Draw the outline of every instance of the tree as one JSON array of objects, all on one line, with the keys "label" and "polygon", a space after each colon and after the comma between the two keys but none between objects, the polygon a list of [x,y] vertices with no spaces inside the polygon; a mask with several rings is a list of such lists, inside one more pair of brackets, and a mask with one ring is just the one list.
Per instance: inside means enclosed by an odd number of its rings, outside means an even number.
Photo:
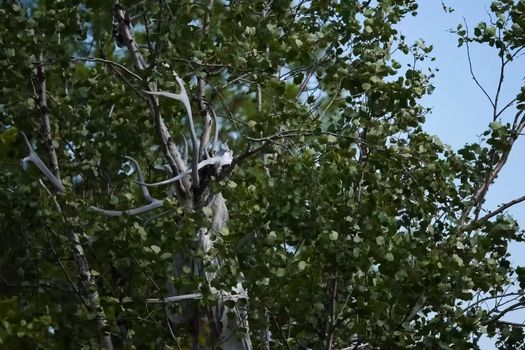
[{"label": "tree", "polygon": [[[524,268],[511,266],[507,250],[509,242],[523,240],[522,232],[504,210],[524,200],[525,196],[486,212],[483,200],[525,126],[523,89],[512,102],[499,101],[505,69],[524,49],[525,1],[494,1],[492,22],[476,25],[473,36],[462,26],[458,27],[459,45],[489,44],[501,58],[501,77],[496,96],[487,95],[493,105],[493,118],[481,144],[468,144],[457,152],[421,129],[429,110],[417,102],[432,89],[433,71],[422,67],[433,49],[422,41],[411,44],[395,28],[405,15],[417,15],[416,0],[362,1],[125,1],[112,7],[105,1],[6,1],[0,2],[0,14],[5,20],[0,28],[1,104],[0,242],[5,251],[0,258],[0,343],[5,348],[270,349],[476,348],[480,335],[498,336],[500,349],[523,345],[523,326],[504,321],[505,314],[523,307]],[[513,109],[515,117],[509,122],[502,119]],[[514,283],[517,291],[505,292]]]}]

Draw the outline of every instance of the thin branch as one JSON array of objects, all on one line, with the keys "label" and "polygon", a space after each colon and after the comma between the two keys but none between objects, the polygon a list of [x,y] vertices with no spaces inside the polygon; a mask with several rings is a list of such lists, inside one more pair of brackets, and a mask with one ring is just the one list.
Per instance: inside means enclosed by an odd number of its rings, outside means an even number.
[{"label": "thin branch", "polygon": [[[466,220],[468,215],[473,207],[475,207],[482,202],[490,186],[497,177],[499,173],[507,161],[511,151],[514,143],[517,139],[525,127],[525,116],[523,116],[516,128],[512,131],[513,135],[509,138],[507,146],[509,148],[503,152],[500,159],[493,169],[488,175],[485,181],[476,192],[473,197],[471,205],[464,210],[461,217],[460,222],[460,226],[463,227],[466,225]],[[516,115],[516,118],[519,119],[519,116],[523,114],[524,110],[519,110]]]},{"label": "thin branch", "polygon": [[[471,58],[469,41],[467,40],[465,41],[466,45],[467,55],[470,73],[472,78],[476,84],[481,90],[489,101],[492,106],[495,110],[496,107],[495,104],[490,96],[485,89],[478,80],[473,70],[473,66]],[[466,33],[468,37],[468,26],[466,20],[464,19],[465,26],[466,28]]]},{"label": "thin branch", "polygon": [[508,321],[504,321],[498,320],[497,323],[497,325],[506,325],[510,326],[517,327],[525,328],[525,323],[520,323]]},{"label": "thin branch", "polygon": [[161,302],[163,305],[165,318],[168,329],[172,338],[177,346],[179,350],[181,349],[180,345],[175,335],[170,322],[169,314],[167,306],[162,295],[162,291],[158,285],[150,275],[150,274],[145,271],[142,266],[136,258],[132,257],[132,261],[137,265],[139,269],[153,285],[161,296]]},{"label": "thin branch", "polygon": [[334,329],[337,315],[336,304],[337,306],[338,284],[337,277],[334,277],[332,281],[332,287],[330,291],[330,296],[329,307],[325,329],[325,350],[331,350],[333,345],[334,337]]},{"label": "thin branch", "polygon": [[495,118],[493,119],[496,119],[506,110],[510,107],[517,101],[517,97],[516,97],[510,101],[497,113]]},{"label": "thin branch", "polygon": [[73,290],[75,293],[79,298],[81,302],[84,306],[90,312],[92,311],[91,308],[85,300],[79,290],[77,286],[72,279],[64,265],[60,257],[57,253],[52,241],[48,234],[48,239],[51,249],[53,255],[57,261],[59,265],[59,266],[66,277]]},{"label": "thin branch", "polygon": [[155,201],[147,205],[132,209],[129,210],[119,211],[102,209],[94,206],[90,206],[90,210],[98,213],[108,217],[115,217],[127,215],[128,216],[133,216],[148,212],[159,208],[163,207],[164,201],[160,200],[155,200]]},{"label": "thin branch", "polygon": [[300,86],[296,95],[296,98],[300,96],[300,95],[306,88],[311,77],[315,71],[315,69],[318,67],[314,65],[311,68],[307,74],[307,75]]},{"label": "thin branch", "polygon": [[508,313],[525,307],[524,302],[520,301],[508,307],[501,311],[495,316],[483,323],[485,324],[489,324],[489,323],[498,321]]},{"label": "thin branch", "polygon": [[[140,183],[144,182],[144,178],[142,172],[138,163],[135,159],[129,156],[125,156],[124,158],[129,160],[132,162],[137,173],[137,177],[138,177]],[[147,187],[140,185],[144,197],[147,201],[152,202],[154,201],[154,198],[151,196]]]},{"label": "thin branch", "polygon": [[342,89],[342,82],[340,81],[337,89],[336,92],[331,100],[327,106],[319,117],[318,120],[322,120],[324,116],[328,110],[332,105],[341,91]]},{"label": "thin branch", "polygon": [[503,298],[511,296],[519,296],[523,295],[523,293],[517,292],[511,292],[513,293],[509,293],[500,295],[485,297],[478,300],[472,304],[467,306],[467,307],[465,310],[465,312],[473,308],[486,301],[496,299]]},{"label": "thin branch", "polygon": [[494,101],[493,120],[494,121],[496,120],[499,114],[498,111],[498,104],[500,96],[502,85],[503,85],[506,62],[503,53],[500,58],[500,70],[498,84],[496,93]]},{"label": "thin branch", "polygon": [[521,197],[515,199],[509,202],[502,205],[497,209],[489,213],[475,221],[466,226],[461,230],[463,231],[467,231],[473,227],[473,226],[481,224],[498,215],[502,213],[502,212],[516,204],[520,203],[524,201],[525,201],[525,196],[521,196]]},{"label": "thin branch", "polygon": [[124,66],[116,62],[107,59],[91,57],[71,57],[72,62],[79,61],[84,61],[101,62],[121,69],[131,76],[140,81],[144,81],[141,77]]},{"label": "thin branch", "polygon": [[175,296],[167,297],[161,299],[155,298],[147,299],[146,301],[147,303],[156,304],[172,303],[176,303],[189,300],[199,300],[203,298],[202,294],[200,293],[193,293],[191,294],[179,295]]},{"label": "thin branch", "polygon": [[210,113],[210,108],[209,104],[205,101],[205,81],[199,76],[197,86],[197,100],[201,115],[202,119],[202,129],[200,139],[200,144],[198,154],[198,158],[199,160],[203,158],[206,152],[211,134],[212,120]]},{"label": "thin branch", "polygon": [[285,335],[281,327],[274,316],[271,317],[271,318],[274,324],[277,328],[279,331],[279,333],[284,344],[288,350],[292,350],[291,349],[288,343]]}]

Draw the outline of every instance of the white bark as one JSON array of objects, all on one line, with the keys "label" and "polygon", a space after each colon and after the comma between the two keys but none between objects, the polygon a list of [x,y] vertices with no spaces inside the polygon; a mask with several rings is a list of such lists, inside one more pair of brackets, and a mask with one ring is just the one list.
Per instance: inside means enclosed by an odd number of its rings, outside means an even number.
[{"label": "white bark", "polygon": [[[224,304],[224,300],[236,300],[242,298],[248,300],[248,296],[242,285],[241,280],[233,290],[235,294],[222,292],[218,292],[218,301],[217,306],[213,308],[213,315],[215,323],[221,327],[219,329],[220,333],[216,344],[225,350],[242,350],[253,349],[249,335],[248,321],[247,319],[248,315],[246,307],[242,308],[236,305],[233,309],[228,307]],[[223,197],[221,193],[214,195],[209,206],[213,211],[213,215],[212,228],[206,232],[200,232],[200,243],[205,251],[209,251],[213,246],[214,242],[210,238],[211,234],[220,236],[220,232],[225,228],[228,220],[228,211]],[[222,266],[223,263],[218,257],[213,260],[215,266]],[[212,273],[206,273],[206,280],[210,283],[214,277]],[[246,333],[242,336],[237,333],[241,327]],[[234,314],[236,317],[229,317],[228,314]]]}]

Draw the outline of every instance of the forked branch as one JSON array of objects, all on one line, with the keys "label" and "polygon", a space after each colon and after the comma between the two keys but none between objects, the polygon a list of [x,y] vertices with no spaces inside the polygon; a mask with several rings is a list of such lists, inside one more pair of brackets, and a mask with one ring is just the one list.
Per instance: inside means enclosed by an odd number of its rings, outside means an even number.
[{"label": "forked branch", "polygon": [[472,204],[463,211],[460,221],[460,226],[464,229],[466,225],[466,220],[472,208],[477,206],[482,203],[490,186],[497,177],[507,161],[514,143],[521,134],[525,127],[525,116],[523,116],[524,111],[522,110],[517,112],[515,119],[520,121],[513,130],[507,145],[507,150],[503,152],[500,159],[489,174],[483,184],[481,185],[473,196],[472,200]]}]

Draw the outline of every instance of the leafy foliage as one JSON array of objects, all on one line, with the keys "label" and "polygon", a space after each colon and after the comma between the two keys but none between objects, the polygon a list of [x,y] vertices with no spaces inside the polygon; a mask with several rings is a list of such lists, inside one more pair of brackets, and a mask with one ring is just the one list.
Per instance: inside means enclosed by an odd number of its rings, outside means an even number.
[{"label": "leafy foliage", "polygon": [[[498,335],[500,349],[519,347],[524,338],[522,328],[503,322],[504,309],[487,309],[480,299],[497,300],[517,278],[517,308],[522,305],[525,273],[509,264],[508,243],[524,240],[516,222],[507,215],[480,216],[483,200],[499,164],[504,165],[523,120],[520,114],[507,123],[493,99],[494,115],[481,144],[468,144],[457,152],[423,131],[422,125],[429,110],[419,104],[419,98],[432,91],[433,71],[402,63],[429,60],[432,48],[421,41],[409,44],[395,26],[407,15],[418,15],[416,0],[360,1],[122,1],[121,6],[131,14],[135,36],[148,67],[140,71],[125,47],[116,47],[112,32],[112,11],[107,1],[0,1],[0,79],[3,83],[0,92],[0,245],[5,249],[0,258],[0,348],[95,349],[100,347],[96,325],[100,312],[89,306],[88,295],[97,290],[115,348],[134,349],[212,347],[208,339],[194,336],[213,333],[218,325],[176,322],[189,308],[201,316],[218,303],[217,291],[234,293],[240,279],[250,296],[226,302],[248,309],[249,329],[238,329],[238,335],[248,332],[255,348],[332,349],[363,345],[372,348],[475,348],[481,334]],[[148,215],[107,218],[89,210],[89,206],[124,210],[144,205],[140,189],[134,181],[136,169],[124,156],[137,158],[148,183],[164,180],[166,156],[143,91],[154,81],[161,91],[177,91],[176,75],[184,80],[195,108],[200,104],[199,81],[204,81],[205,103],[217,113],[221,139],[238,157],[229,169],[200,186],[225,196],[229,211],[229,226],[215,233],[215,244],[208,252],[199,245],[197,232],[212,225],[214,212],[199,202],[197,189],[190,200],[172,188],[177,195],[164,201],[163,207]],[[493,22],[476,25],[472,37],[462,24],[457,29],[460,45],[479,43],[495,47],[505,66],[513,61],[524,47],[525,1],[508,1],[492,2]],[[37,168],[17,165],[28,153],[16,135],[20,129],[30,136],[37,153],[49,163],[42,118],[48,112],[66,194],[56,194]],[[187,122],[182,104],[160,99],[160,108],[177,148],[184,149]],[[70,233],[77,232],[95,284],[83,289]],[[175,289],[179,294],[200,292],[202,299],[154,306],[145,300],[168,297]],[[39,63],[45,66],[47,106],[43,109],[36,70]],[[524,110],[525,87],[505,109]],[[216,275],[208,286],[206,277],[195,272],[196,261]],[[152,188],[152,197],[166,198],[165,188]],[[199,119],[196,130],[201,133],[207,126]]]}]

